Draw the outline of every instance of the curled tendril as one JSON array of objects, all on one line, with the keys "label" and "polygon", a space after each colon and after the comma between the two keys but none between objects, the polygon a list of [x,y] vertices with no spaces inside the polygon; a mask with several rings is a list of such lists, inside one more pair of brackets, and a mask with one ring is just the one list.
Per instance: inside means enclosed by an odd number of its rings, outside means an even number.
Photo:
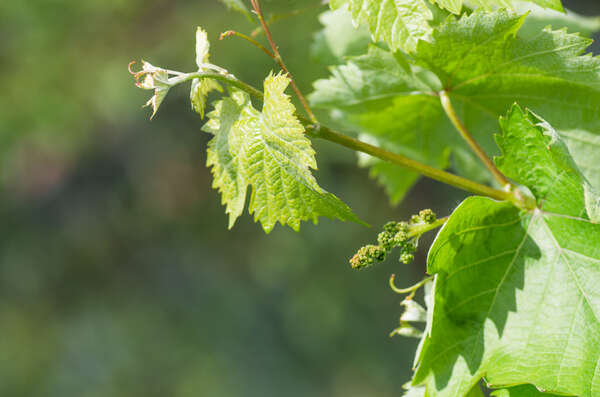
[{"label": "curled tendril", "polygon": [[395,293],[400,294],[411,294],[405,299],[412,299],[412,298],[418,289],[431,280],[433,280],[434,276],[430,276],[422,280],[414,285],[407,288],[398,288],[395,284],[395,274],[390,275],[389,283],[390,287]]}]

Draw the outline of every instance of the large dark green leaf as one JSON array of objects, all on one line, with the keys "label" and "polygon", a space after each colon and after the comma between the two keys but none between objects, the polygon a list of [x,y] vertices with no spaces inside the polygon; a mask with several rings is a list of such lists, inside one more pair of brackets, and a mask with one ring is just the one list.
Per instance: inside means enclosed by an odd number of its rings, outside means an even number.
[{"label": "large dark green leaf", "polygon": [[433,319],[429,336],[424,340],[414,384],[424,383],[432,396],[464,396],[483,376],[492,387],[529,383],[548,392],[586,397],[600,394],[600,226],[588,216],[589,187],[555,131],[542,119],[515,106],[501,124],[503,132],[497,139],[503,155],[497,159],[498,166],[508,176],[529,188],[538,201],[538,208],[525,212],[510,204],[480,197],[470,197],[458,207],[437,237],[428,255],[428,272],[436,275]]}]

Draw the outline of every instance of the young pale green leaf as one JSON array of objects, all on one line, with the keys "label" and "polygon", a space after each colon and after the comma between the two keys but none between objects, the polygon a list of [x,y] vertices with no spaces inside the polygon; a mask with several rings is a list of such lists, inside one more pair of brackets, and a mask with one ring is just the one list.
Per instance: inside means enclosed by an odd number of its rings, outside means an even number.
[{"label": "young pale green leaf", "polygon": [[194,79],[192,82],[190,94],[190,99],[193,110],[198,113],[203,120],[206,107],[206,102],[209,92],[214,91],[223,92],[222,86],[213,79],[207,78],[201,79]]},{"label": "young pale green leaf", "polygon": [[[222,92],[222,88],[218,82],[213,79],[206,78],[202,79],[197,78],[192,80],[190,95],[190,100],[193,110],[200,114],[203,119],[206,107],[206,101],[209,93],[214,90]],[[196,64],[201,72],[203,69],[203,65],[209,62],[209,56],[210,44],[208,40],[207,33],[202,28],[198,27],[196,33]]]},{"label": "young pale green leaf", "polygon": [[[427,4],[426,0],[330,0],[330,7],[335,10],[347,5],[351,13],[355,26],[365,22],[369,27],[374,41],[383,40],[394,50],[400,49],[409,52],[414,52],[419,40],[429,40],[432,29],[432,22],[436,8]],[[538,6],[564,12],[561,0],[471,0],[467,3],[474,8],[481,8],[489,10],[495,7],[513,7],[516,3],[528,2]],[[441,8],[455,14],[460,14],[463,6],[463,0],[429,0]]]},{"label": "young pale green leaf", "polygon": [[232,226],[243,211],[248,185],[252,187],[249,208],[256,221],[260,221],[265,231],[270,232],[277,222],[287,224],[295,230],[299,229],[301,221],[311,220],[316,223],[319,216],[360,222],[350,209],[335,196],[323,190],[317,183],[310,170],[316,168],[315,154],[301,124],[294,115],[295,109],[284,91],[290,82],[285,75],[271,75],[264,82],[265,99],[262,113],[254,109],[247,94],[235,89],[231,96],[220,101],[215,105],[215,110],[208,115],[210,119],[204,127],[205,131],[216,136],[209,142],[207,165],[212,167],[214,178],[213,187],[219,190]]},{"label": "young pale green leaf", "polygon": [[[600,149],[600,120],[597,116],[600,99],[600,59],[582,54],[590,44],[591,40],[563,31],[542,30],[536,35],[516,36],[525,18],[502,10],[493,13],[475,12],[458,20],[452,18],[434,30],[431,42],[421,41],[409,67],[404,67],[405,61],[394,63],[399,57],[381,49],[372,49],[364,56],[351,59],[346,65],[334,67],[330,79],[317,81],[309,100],[316,106],[342,112],[346,120],[354,124],[358,130],[403,148],[404,153],[418,153],[418,158],[436,166],[447,166],[444,162],[450,150],[460,147],[464,155],[470,150],[457,139],[458,135],[444,113],[436,93],[446,88],[457,112],[466,126],[489,154],[497,152],[492,135],[497,129],[497,119],[515,100],[540,114],[544,114],[568,146],[578,165],[593,186],[600,186],[600,174],[595,156]],[[479,174],[477,167],[467,175]],[[463,160],[456,165],[472,164]],[[459,173],[469,172],[465,166]]]},{"label": "young pale green leaf", "polygon": [[324,65],[341,64],[346,56],[356,56],[362,54],[367,50],[368,46],[371,41],[371,37],[367,27],[363,26],[354,27],[351,22],[351,15],[347,9],[339,8],[334,11],[330,10],[324,12],[319,16],[319,20],[323,26],[323,29],[315,34],[311,50],[311,57]]},{"label": "young pale green leaf", "polygon": [[438,396],[462,396],[484,376],[491,387],[529,383],[550,393],[591,397],[600,394],[600,245],[600,225],[590,221],[585,208],[585,179],[573,164],[566,147],[549,125],[538,117],[515,106],[502,121],[502,134],[497,137],[503,155],[496,160],[501,171],[530,189],[538,201],[540,207],[530,212],[524,212],[507,203],[480,197],[470,197],[458,207],[437,237],[428,255],[428,272],[436,275],[434,311],[430,337],[424,339],[414,383],[425,384],[429,393]]},{"label": "young pale green leaf", "polygon": [[[514,8],[519,3],[530,3],[545,8],[555,10],[560,12],[564,12],[564,9],[560,0],[466,0],[463,2],[473,8],[481,7],[487,10],[491,10],[495,7],[499,7]],[[457,14],[460,12],[460,6],[463,1],[461,0],[432,0],[435,2],[441,7],[449,10]],[[450,10],[446,5],[448,5],[456,8],[458,5],[458,12]]]},{"label": "young pale green leaf", "polygon": [[419,39],[428,39],[431,31],[429,23],[433,15],[425,0],[330,0],[331,9],[337,9],[348,4],[353,20],[355,24],[366,23],[369,27],[374,41],[383,40],[394,50],[400,49],[411,52],[415,50]]},{"label": "young pale green leaf", "polygon": [[200,68],[204,65],[202,64],[208,63],[210,55],[209,53],[210,49],[210,43],[208,39],[208,36],[206,31],[200,27],[197,27],[196,34],[196,65]]}]

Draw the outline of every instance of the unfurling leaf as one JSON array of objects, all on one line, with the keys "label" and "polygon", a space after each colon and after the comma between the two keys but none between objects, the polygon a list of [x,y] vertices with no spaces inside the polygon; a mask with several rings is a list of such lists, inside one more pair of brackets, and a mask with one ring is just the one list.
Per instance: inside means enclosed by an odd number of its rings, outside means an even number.
[{"label": "unfurling leaf", "polygon": [[190,99],[192,106],[193,110],[199,114],[203,120],[206,107],[206,101],[209,93],[214,90],[222,92],[223,90],[220,84],[213,79],[207,78],[201,79],[194,79],[192,82],[190,94]]},{"label": "unfurling leaf", "polygon": [[350,209],[335,196],[323,190],[317,183],[310,170],[316,168],[316,162],[310,140],[304,135],[304,128],[295,116],[295,109],[288,96],[284,92],[290,80],[282,74],[268,76],[264,84],[264,103],[262,113],[254,109],[247,94],[237,90],[232,90],[232,95],[217,102],[203,130],[216,136],[209,142],[207,165],[211,166],[214,177],[213,187],[221,191],[223,203],[229,216],[229,227],[233,225],[243,211],[248,186],[252,187],[249,206],[249,212],[254,214],[255,221],[260,221],[265,231],[270,232],[277,222],[287,224],[295,230],[299,229],[301,221],[311,220],[316,223],[319,216],[360,222]]},{"label": "unfurling leaf", "polygon": [[[214,90],[222,92],[222,88],[218,82],[213,79],[207,78],[200,79],[196,78],[192,82],[190,94],[190,99],[193,110],[199,114],[203,119],[206,107],[206,101],[209,93]],[[196,64],[201,72],[203,69],[203,65],[209,63],[209,54],[210,44],[208,40],[207,33],[202,28],[198,27],[196,33]]]}]

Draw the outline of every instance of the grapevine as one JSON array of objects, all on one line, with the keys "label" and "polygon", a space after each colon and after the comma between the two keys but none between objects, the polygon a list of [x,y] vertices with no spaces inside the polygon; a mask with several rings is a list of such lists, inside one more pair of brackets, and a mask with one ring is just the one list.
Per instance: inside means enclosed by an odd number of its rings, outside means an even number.
[{"label": "grapevine", "polygon": [[[180,72],[143,62],[141,70],[129,65],[138,87],[154,93],[147,103],[154,117],[170,90],[189,81],[192,110],[207,120],[202,129],[213,136],[207,147],[207,163],[213,175],[213,187],[219,191],[231,229],[246,207],[267,234],[279,223],[297,231],[305,220],[317,223],[320,217],[366,224],[348,205],[318,184],[313,172],[317,166],[312,140],[323,139],[361,154],[361,162],[385,188],[393,202],[401,200],[421,175],[472,193],[449,214],[440,217],[428,208],[406,220],[389,221],[376,236],[376,242],[360,247],[350,261],[352,269],[367,269],[391,256],[395,249],[402,265],[412,261],[424,233],[438,232],[427,256],[427,275],[413,287],[397,288],[393,274],[389,284],[396,293],[406,294],[399,326],[390,334],[419,338],[413,377],[406,386],[406,396],[483,396],[485,388],[500,396],[600,396],[600,210],[598,154],[600,150],[600,59],[586,52],[592,40],[564,29],[531,27],[531,19],[565,12],[560,0],[432,0],[330,0],[329,20],[343,21],[349,34],[343,40],[364,43],[366,51],[357,57],[339,53],[330,68],[330,77],[313,82],[314,90],[307,96],[299,89],[269,27],[281,18],[265,18],[259,0],[224,2],[256,24],[251,34],[226,29],[220,39],[242,39],[275,62],[261,89],[249,85],[224,68],[210,62],[208,34],[201,27],[196,30],[196,65],[193,72]],[[321,37],[334,47],[340,37],[327,36],[327,25]],[[207,100],[210,93],[220,95],[207,114]],[[297,110],[286,90],[294,94],[302,108]],[[414,299],[419,290],[425,291],[423,305]],[[339,129],[352,129],[358,137],[342,134]]]}]

